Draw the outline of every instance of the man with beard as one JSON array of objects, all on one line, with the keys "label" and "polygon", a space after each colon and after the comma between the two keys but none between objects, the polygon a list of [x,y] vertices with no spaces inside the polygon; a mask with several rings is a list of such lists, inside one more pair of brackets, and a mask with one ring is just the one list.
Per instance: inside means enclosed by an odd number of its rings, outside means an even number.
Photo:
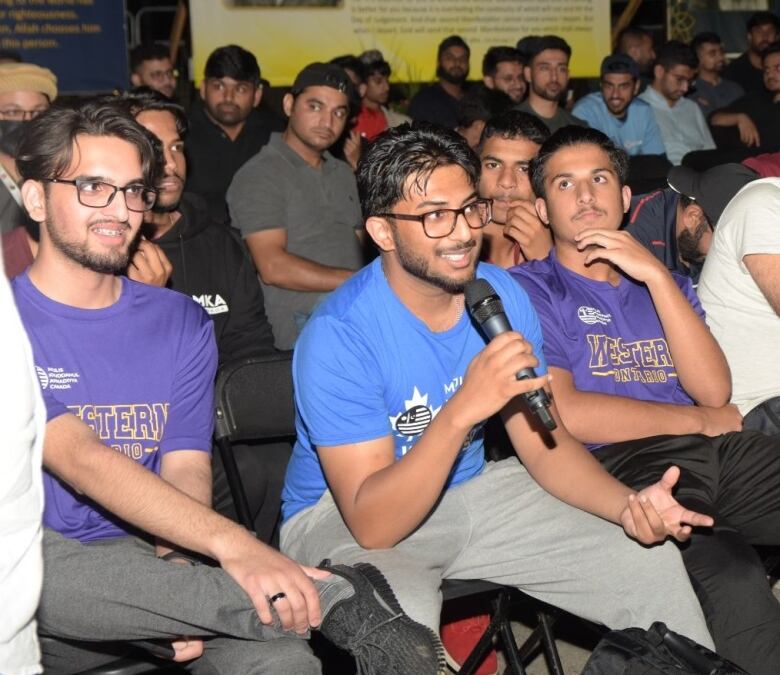
[{"label": "man with beard", "polygon": [[508,95],[516,105],[522,102],[527,90],[527,84],[523,76],[524,62],[522,54],[515,48],[507,46],[495,46],[488,49],[483,59],[482,69],[484,85],[490,89],[498,89]]},{"label": "man with beard", "polygon": [[[127,96],[122,102],[141,125],[157,137],[161,144],[164,158],[163,176],[158,185],[158,197],[152,210],[145,212],[143,232],[161,251],[172,267],[167,287],[185,294],[202,306],[213,322],[220,363],[274,351],[272,331],[265,314],[262,292],[254,266],[238,233],[215,222],[209,217],[205,202],[197,195],[183,192],[186,175],[186,162],[184,152],[187,121],[182,108],[154,92]],[[285,467],[290,451],[289,443],[264,445],[262,453],[250,445],[236,444],[234,452],[241,474],[253,478],[246,481],[248,502],[254,518],[254,531],[262,541],[271,542],[278,519],[278,508]],[[235,511],[219,454],[212,456],[213,482],[213,506],[218,512],[235,519]],[[145,263],[152,268],[155,264],[155,254],[141,249],[143,255],[135,255],[130,265],[136,268]]]},{"label": "man with beard", "polygon": [[535,200],[528,176],[529,164],[536,155],[541,145],[550,135],[546,126],[536,117],[523,112],[513,110],[493,118],[487,123],[481,137],[478,150],[481,166],[479,185],[479,197],[492,200],[492,218],[483,231],[482,259],[501,267],[507,268],[531,259],[542,259],[547,256],[552,245],[550,230],[539,218],[534,205]]},{"label": "man with beard", "polygon": [[743,95],[744,91],[741,85],[722,76],[726,65],[725,51],[720,36],[712,32],[704,32],[696,35],[690,43],[698,59],[698,71],[697,76],[692,85],[692,92],[688,94],[700,107],[706,118],[714,111],[726,106]]},{"label": "man with beard", "polygon": [[198,194],[206,200],[211,215],[222,222],[227,220],[225,196],[234,174],[267,143],[272,132],[284,130],[284,123],[275,115],[260,107],[263,93],[259,66],[254,55],[236,44],[215,49],[206,62],[204,78],[200,86],[200,100],[194,103],[190,112],[190,130],[186,149],[189,171],[186,187],[188,191]]},{"label": "man with beard", "polygon": [[728,65],[723,73],[725,77],[740,84],[746,92],[762,93],[764,89],[764,83],[762,77],[762,56],[765,49],[780,38],[780,18],[771,12],[761,11],[750,16],[746,23],[748,48],[743,54]]},{"label": "man with beard", "polygon": [[698,62],[695,54],[689,46],[673,39],[667,43],[660,49],[657,62],[653,70],[654,78],[652,83],[639,97],[651,106],[662,137],[667,157],[672,164],[679,165],[686,154],[693,151],[715,149],[715,144],[702,112],[696,104],[685,96],[693,80]]},{"label": "man with beard", "polygon": [[668,187],[645,195],[636,195],[632,197],[625,228],[630,233],[662,262],[668,270],[691,278],[693,285],[697,284],[704,260],[710,248],[714,229],[724,209],[731,199],[741,188],[758,177],[752,170],[740,164],[726,164],[717,166],[700,173],[686,167],[673,167],[668,176]]},{"label": "man with beard", "polygon": [[637,65],[630,57],[623,55],[614,55],[604,58],[601,67],[600,92],[594,92],[584,97],[574,106],[573,113],[587,122],[590,126],[603,132],[631,156],[642,155],[664,155],[665,149],[652,110],[644,101],[636,99],[639,89],[639,70]]},{"label": "man with beard", "polygon": [[572,50],[566,41],[556,35],[548,35],[528,40],[524,47],[528,62],[524,69],[524,76],[530,86],[527,99],[516,108],[536,116],[547,126],[551,133],[563,126],[570,125],[587,126],[586,122],[568,112],[561,104],[561,99],[565,94],[569,80],[569,62]]},{"label": "man with beard", "polygon": [[[780,40],[766,48],[762,54],[764,90],[759,92],[751,91],[724,108],[713,113],[710,119],[713,128],[724,127],[736,127],[739,131],[740,146],[759,146],[763,152],[775,152],[780,150],[780,126],[777,122],[780,111]],[[728,139],[723,139],[723,144],[728,143]]]},{"label": "man with beard", "polygon": [[[696,513],[681,513],[669,494],[675,470],[638,497],[606,474],[560,424],[550,437],[538,429],[520,398],[523,393],[547,384],[539,325],[527,299],[504,270],[478,261],[483,226],[490,221],[490,202],[477,197],[479,161],[458,134],[434,125],[402,125],[384,133],[363,153],[357,174],[366,229],[380,250],[379,258],[352,277],[321,305],[301,333],[293,365],[298,437],[286,478],[281,547],[301,559],[370,560],[390,579],[401,606],[415,619],[433,628],[439,626],[442,578],[496,580],[610,626],[641,625],[660,619],[708,645],[710,640],[674,550],[669,544],[643,548],[611,523],[622,522],[627,533],[649,543],[690,531],[682,522],[706,524]],[[476,276],[493,284],[513,328],[487,344],[464,307],[464,287]],[[515,458],[485,464],[483,440],[484,420],[499,411],[522,464]],[[519,382],[515,374],[524,367],[536,367],[542,376]],[[652,535],[647,528],[651,519],[658,527]]]},{"label": "man with beard", "polygon": [[465,91],[465,85],[469,72],[470,47],[459,35],[453,35],[444,39],[438,46],[436,75],[438,79],[436,83],[422,88],[411,100],[408,112],[410,117],[416,121],[426,121],[453,129],[457,123],[457,103]]},{"label": "man with beard", "polygon": [[648,483],[659,471],[676,464],[683,470],[674,496],[688,507],[712,514],[716,525],[709,531],[696,530],[681,551],[720,653],[755,675],[774,675],[780,671],[780,607],[767,582],[765,568],[752,546],[780,544],[780,455],[775,441],[757,432],[741,431],[742,416],[730,402],[731,382],[725,356],[705,324],[703,313],[689,279],[671,273],[627,232],[618,229],[631,197],[626,182],[629,157],[598,130],[569,127],[550,137],[532,163],[531,176],[540,216],[553,230],[556,245],[548,258],[516,267],[510,272],[526,291],[538,313],[545,339],[544,351],[553,376],[551,387],[564,424],[610,474],[637,489]]},{"label": "man with beard", "polygon": [[[437,644],[433,635],[387,605],[385,581],[371,568],[320,570],[302,567],[256,539],[253,534],[212,511],[209,455],[213,425],[213,380],[217,362],[212,323],[202,309],[180,293],[136,283],[117,274],[127,265],[131,244],[156,196],[158,158],[148,133],[114,104],[90,100],[74,108],[52,109],[31,123],[18,157],[25,208],[41,226],[40,249],[31,269],[13,281],[16,302],[30,341],[48,415],[44,445],[44,583],[38,615],[39,633],[47,638],[42,661],[46,672],[80,672],[111,661],[129,647],[127,640],[151,640],[177,661],[190,661],[193,672],[264,674],[286,672],[317,674],[321,668],[302,638],[309,628],[319,626],[325,636],[357,653],[369,672],[435,672]],[[383,644],[400,642],[399,656],[389,658]],[[210,558],[218,565],[206,565],[191,552]]]},{"label": "man with beard", "polygon": [[[16,150],[27,122],[46,110],[57,97],[57,78],[50,70],[32,64],[22,63],[2,63],[0,67],[0,233],[6,233],[27,223],[22,206],[19,185],[20,178],[15,165]],[[23,230],[14,234],[15,238],[24,236]]]},{"label": "man with beard", "polygon": [[341,135],[357,98],[352,81],[342,68],[333,64],[313,63],[302,69],[283,101],[284,110],[290,121],[284,134],[273,133],[267,146],[238,171],[227,194],[232,223],[242,232],[261,278],[268,316],[273,328],[276,348],[291,349],[303,324],[324,295],[339,286],[361,266],[363,257],[357,230],[360,226],[360,215],[354,175],[346,163],[333,157],[327,150]]},{"label": "man with beard", "polygon": [[148,87],[159,92],[168,98],[174,98],[177,82],[177,74],[171,61],[169,49],[159,44],[144,44],[137,45],[130,53],[131,84],[135,87]]},{"label": "man with beard", "polygon": [[652,71],[656,56],[653,38],[649,32],[637,26],[629,26],[620,32],[616,41],[615,53],[628,56],[636,62],[639,68],[640,78],[640,90],[644,89],[652,79]]}]

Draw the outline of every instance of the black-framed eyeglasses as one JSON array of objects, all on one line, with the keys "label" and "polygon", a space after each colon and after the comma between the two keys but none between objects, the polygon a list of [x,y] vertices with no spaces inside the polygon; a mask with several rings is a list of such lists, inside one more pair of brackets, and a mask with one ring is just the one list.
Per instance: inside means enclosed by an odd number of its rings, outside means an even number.
[{"label": "black-framed eyeglasses", "polygon": [[44,182],[68,184],[76,187],[79,204],[93,208],[102,208],[108,206],[113,200],[117,192],[123,192],[128,210],[136,212],[144,212],[152,209],[157,197],[157,191],[139,183],[132,183],[123,187],[119,187],[105,182],[91,179],[78,178],[74,180],[56,179],[43,179]]},{"label": "black-framed eyeglasses", "polygon": [[480,198],[469,203],[458,209],[443,208],[417,215],[407,214],[385,213],[376,214],[377,217],[391,218],[401,220],[416,221],[421,223],[427,237],[437,239],[449,236],[455,229],[458,216],[462,215],[470,229],[482,229],[492,220],[492,200]]}]

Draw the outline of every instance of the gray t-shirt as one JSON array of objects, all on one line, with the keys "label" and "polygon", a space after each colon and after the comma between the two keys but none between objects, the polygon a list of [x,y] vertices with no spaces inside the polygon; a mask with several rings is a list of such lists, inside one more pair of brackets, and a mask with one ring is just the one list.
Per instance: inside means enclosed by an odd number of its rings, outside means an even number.
[{"label": "gray t-shirt", "polygon": [[587,122],[573,115],[559,105],[555,114],[552,118],[543,117],[532,108],[527,99],[514,108],[533,115],[543,122],[548,128],[551,134],[556,132],[559,128],[570,125],[580,126],[585,127],[589,126]]},{"label": "gray t-shirt", "polygon": [[743,88],[737,83],[727,79],[722,79],[718,85],[713,85],[698,77],[693,83],[695,90],[687,96],[698,104],[706,118],[713,112],[727,106],[739,98],[744,94]]},{"label": "gray t-shirt", "polygon": [[[275,133],[266,146],[237,172],[227,192],[227,199],[232,225],[240,230],[244,239],[256,232],[281,228],[287,231],[286,250],[290,253],[329,266],[356,270],[363,265],[363,255],[354,230],[362,225],[355,178],[349,166],[326,152],[322,166],[316,169],[310,166]],[[300,329],[324,294],[317,292],[293,291],[263,284],[266,312],[273,329],[276,348],[291,349]]]}]

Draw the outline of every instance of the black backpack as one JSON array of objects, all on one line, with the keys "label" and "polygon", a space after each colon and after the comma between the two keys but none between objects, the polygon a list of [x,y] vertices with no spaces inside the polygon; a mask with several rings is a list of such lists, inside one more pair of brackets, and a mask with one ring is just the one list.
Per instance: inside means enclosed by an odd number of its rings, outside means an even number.
[{"label": "black backpack", "polygon": [[744,670],[690,639],[670,630],[662,622],[656,622],[647,630],[636,628],[612,631],[606,634],[596,646],[581,675],[750,675]]}]

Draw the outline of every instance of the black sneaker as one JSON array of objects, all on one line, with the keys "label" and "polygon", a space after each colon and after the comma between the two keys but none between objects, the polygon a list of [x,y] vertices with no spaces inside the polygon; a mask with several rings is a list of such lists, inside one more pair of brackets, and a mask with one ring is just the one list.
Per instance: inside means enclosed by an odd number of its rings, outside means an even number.
[{"label": "black sneaker", "polygon": [[404,613],[386,579],[376,567],[367,563],[358,563],[353,566],[339,565],[330,566],[326,560],[319,568],[347,579],[354,589],[354,594],[338,601],[327,610],[319,629],[326,638],[337,646],[350,652],[355,658],[359,675],[440,675],[447,672],[443,649],[437,635],[429,628],[412,620]]}]

